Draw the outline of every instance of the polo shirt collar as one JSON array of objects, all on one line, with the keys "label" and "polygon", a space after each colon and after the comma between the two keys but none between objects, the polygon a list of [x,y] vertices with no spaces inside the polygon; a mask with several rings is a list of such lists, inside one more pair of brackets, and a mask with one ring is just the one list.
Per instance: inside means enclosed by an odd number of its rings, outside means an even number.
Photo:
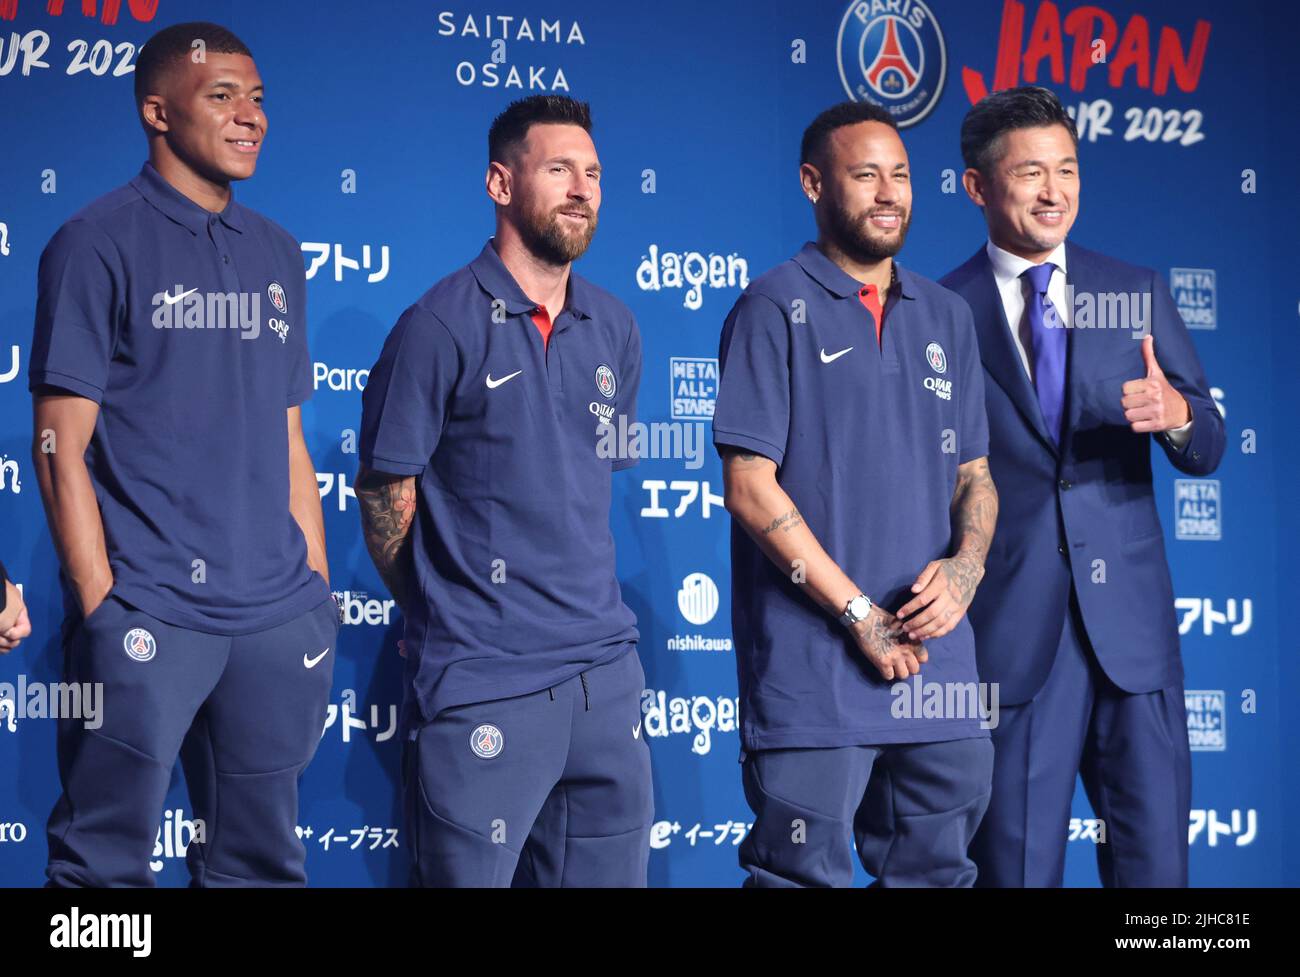
[{"label": "polo shirt collar", "polygon": [[[196,235],[203,232],[212,213],[185,196],[167,182],[147,160],[138,175],[131,181],[131,185],[152,205],[167,217],[187,228]],[[217,215],[225,225],[240,233],[245,229],[241,206],[235,202],[233,192],[225,209]]]},{"label": "polo shirt collar", "polygon": [[[493,243],[494,239],[489,239],[478,256],[471,262],[469,267],[482,288],[493,298],[505,302],[507,312],[511,315],[530,313],[539,306],[526,295],[501,259]],[[593,294],[587,282],[570,270],[564,312],[570,312],[577,318],[591,318],[590,311],[593,307]]]},{"label": "polo shirt collar", "polygon": [[[833,294],[839,297],[857,296],[864,285],[833,262],[812,242],[807,242],[794,259],[806,273]],[[915,276],[895,259],[892,264],[897,282],[890,289],[896,288],[901,298],[914,299],[916,294]]]}]

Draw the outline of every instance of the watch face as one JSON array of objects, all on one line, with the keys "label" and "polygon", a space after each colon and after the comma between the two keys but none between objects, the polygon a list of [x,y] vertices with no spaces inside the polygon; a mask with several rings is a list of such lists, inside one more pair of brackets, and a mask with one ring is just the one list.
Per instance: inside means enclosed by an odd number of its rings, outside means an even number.
[{"label": "watch face", "polygon": [[863,596],[857,596],[850,602],[849,609],[854,618],[860,620],[864,618],[868,615],[871,606],[869,601]]}]

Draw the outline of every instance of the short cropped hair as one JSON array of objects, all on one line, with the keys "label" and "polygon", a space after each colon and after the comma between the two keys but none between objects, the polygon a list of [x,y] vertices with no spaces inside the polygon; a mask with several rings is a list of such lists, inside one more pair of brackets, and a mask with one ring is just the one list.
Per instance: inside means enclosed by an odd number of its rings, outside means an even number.
[{"label": "short cropped hair", "polygon": [[537,124],[569,124],[579,126],[589,133],[593,130],[589,103],[559,95],[536,95],[514,101],[494,119],[489,130],[488,139],[489,162],[509,162],[525,141],[530,127]]},{"label": "short cropped hair", "polygon": [[1076,126],[1055,93],[1045,88],[1034,86],[1022,86],[994,93],[983,98],[968,111],[961,127],[960,138],[961,152],[965,166],[986,174],[1004,155],[1004,134],[1017,129],[1062,125],[1068,130],[1077,151],[1078,135]]}]

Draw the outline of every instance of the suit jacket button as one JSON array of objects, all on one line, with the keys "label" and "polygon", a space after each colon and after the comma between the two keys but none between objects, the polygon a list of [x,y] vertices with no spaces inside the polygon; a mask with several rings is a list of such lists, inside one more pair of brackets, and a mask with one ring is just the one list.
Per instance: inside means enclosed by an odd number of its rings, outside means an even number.
[{"label": "suit jacket button", "polygon": [[1067,551],[1064,544],[1058,544],[1058,552],[1063,555],[1066,555]]},{"label": "suit jacket button", "polygon": [[1067,490],[1072,487],[1072,483],[1064,478],[1059,481],[1059,485],[1062,490]]}]

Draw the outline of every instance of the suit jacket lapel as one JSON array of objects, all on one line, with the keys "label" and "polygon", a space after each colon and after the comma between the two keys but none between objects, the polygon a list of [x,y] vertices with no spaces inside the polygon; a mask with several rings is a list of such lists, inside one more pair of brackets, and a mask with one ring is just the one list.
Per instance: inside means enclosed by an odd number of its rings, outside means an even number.
[{"label": "suit jacket lapel", "polygon": [[1037,397],[1012,338],[987,252],[982,247],[978,253],[979,267],[973,281],[972,306],[981,352],[981,358],[987,371],[1002,388],[1046,447],[1055,455],[1058,449],[1048,433]]}]

